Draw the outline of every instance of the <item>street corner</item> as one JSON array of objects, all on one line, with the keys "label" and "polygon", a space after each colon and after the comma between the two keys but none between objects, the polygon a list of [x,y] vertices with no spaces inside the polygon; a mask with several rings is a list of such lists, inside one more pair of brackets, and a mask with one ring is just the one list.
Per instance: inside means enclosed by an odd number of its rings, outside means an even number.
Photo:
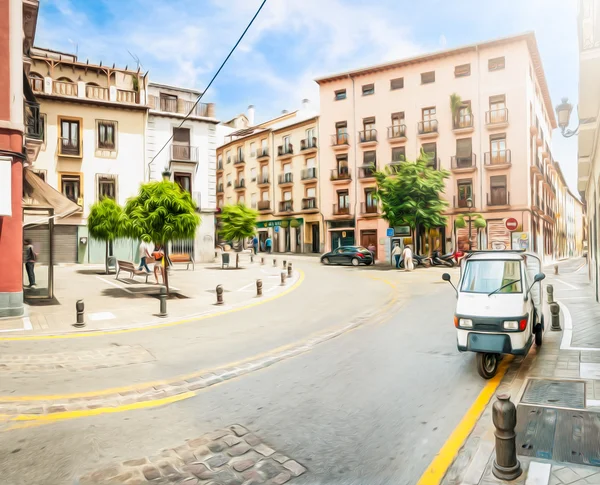
[{"label": "street corner", "polygon": [[174,448],[160,450],[156,455],[148,457],[132,457],[120,462],[106,464],[101,468],[87,473],[79,478],[78,485],[96,485],[100,483],[108,483],[116,485],[140,485],[148,483],[175,484],[190,484],[211,483],[217,485],[267,484],[272,485],[283,485],[308,472],[306,467],[292,458],[274,449],[260,437],[241,425],[236,424],[224,428],[215,430],[198,437],[187,440],[180,445]]}]

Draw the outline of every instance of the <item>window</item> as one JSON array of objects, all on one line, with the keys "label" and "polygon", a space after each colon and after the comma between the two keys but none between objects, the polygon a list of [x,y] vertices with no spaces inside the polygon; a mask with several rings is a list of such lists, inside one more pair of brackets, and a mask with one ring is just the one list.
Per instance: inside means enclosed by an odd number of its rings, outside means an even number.
[{"label": "window", "polygon": [[480,293],[490,293],[496,290],[500,293],[522,293],[522,289],[520,261],[484,260],[467,261],[467,263],[462,281],[461,291],[465,292]]},{"label": "window", "polygon": [[404,86],[404,78],[402,77],[400,78],[396,78],[391,80],[390,83],[390,89],[393,90],[402,89]]},{"label": "window", "polygon": [[240,204],[244,205],[245,203],[245,196],[242,194],[238,196],[237,202]]},{"label": "window", "polygon": [[80,157],[81,155],[80,120],[68,119],[60,118],[60,148],[59,155]]},{"label": "window", "polygon": [[431,166],[435,169],[437,169],[437,146],[435,142],[433,143],[426,143],[422,145],[422,150],[427,158],[430,160]]},{"label": "window", "polygon": [[259,157],[266,156],[268,155],[268,143],[267,139],[262,139],[261,142],[261,146],[260,150],[258,154]]},{"label": "window", "polygon": [[496,95],[489,98],[490,109],[490,113],[488,123],[501,123],[507,121],[507,115],[505,95]]},{"label": "window", "polygon": [[363,118],[363,132],[360,134],[361,142],[375,141],[377,139],[377,135],[375,127],[375,117]]},{"label": "window", "polygon": [[437,132],[436,107],[422,108],[422,121],[419,128],[420,133],[430,133]]},{"label": "window", "polygon": [[491,164],[503,164],[508,162],[506,147],[506,133],[490,135],[490,152],[491,158],[490,160]]},{"label": "window", "polygon": [[97,120],[97,145],[98,149],[107,150],[116,150],[116,140],[117,122],[111,121]]},{"label": "window", "polygon": [[346,89],[341,89],[343,90],[339,90],[335,91],[335,100],[341,100],[346,99],[347,95],[346,94]]},{"label": "window", "polygon": [[434,83],[435,81],[435,71],[430,71],[421,74],[421,83],[423,84]]},{"label": "window", "polygon": [[191,187],[192,189],[191,180],[191,174],[183,173],[175,173],[174,176],[174,182],[179,186],[182,191],[185,191],[190,193],[192,192]]},{"label": "window", "polygon": [[365,212],[370,213],[378,212],[377,211],[377,202],[374,196],[375,194],[375,189],[373,188],[368,188],[364,190],[365,202]]},{"label": "window", "polygon": [[251,157],[255,157],[256,155],[256,145],[253,141],[251,144],[250,142],[250,155]]},{"label": "window", "polygon": [[163,93],[160,93],[160,110],[163,111],[177,113],[177,96]]},{"label": "window", "polygon": [[310,158],[306,159],[306,167],[309,168],[315,168],[315,158]]},{"label": "window", "polygon": [[397,112],[391,114],[392,127],[388,128],[389,133],[388,134],[389,138],[397,138],[405,136],[404,117],[404,112]]},{"label": "window", "polygon": [[269,192],[266,190],[261,192],[261,200],[264,201],[269,201]]},{"label": "window", "polygon": [[472,200],[473,194],[473,190],[472,179],[461,179],[457,181],[458,203],[458,208],[464,208],[468,207],[467,200],[470,199]]},{"label": "window", "polygon": [[256,209],[257,205],[257,195],[256,193],[252,193],[251,196],[251,208]]},{"label": "window", "polygon": [[455,77],[463,77],[470,76],[471,72],[471,66],[468,62],[468,64],[464,64],[455,66],[455,72],[454,70]]},{"label": "window", "polygon": [[256,167],[252,167],[250,170],[250,174],[251,180],[252,182],[256,182],[257,172]]},{"label": "window", "polygon": [[306,189],[306,197],[309,198],[315,198],[316,196],[316,189],[315,187],[311,187]]},{"label": "window", "polygon": [[490,187],[491,195],[489,205],[495,206],[496,205],[508,205],[507,194],[507,181],[505,175],[501,175],[499,176],[494,176],[490,177]]},{"label": "window", "polygon": [[365,166],[376,165],[376,152],[377,151],[373,150],[371,151],[367,151],[363,152],[363,165]]},{"label": "window", "polygon": [[339,190],[341,191],[337,191],[337,196],[338,206],[340,210],[346,209],[347,211],[349,208],[349,194],[348,190]]},{"label": "window", "polygon": [[489,71],[493,71],[500,70],[505,68],[505,57],[503,56],[501,57],[493,58],[488,60],[488,69]]},{"label": "window", "polygon": [[283,141],[284,153],[288,153],[290,148],[291,143],[290,142],[290,137],[289,135],[283,137]]},{"label": "window", "polygon": [[464,101],[458,109],[456,116],[454,128],[458,129],[463,128],[469,128],[473,126],[473,120],[470,101]]},{"label": "window", "polygon": [[98,175],[97,192],[98,196],[98,200],[102,200],[104,198],[116,199],[116,180],[114,176],[108,175]]},{"label": "window", "polygon": [[472,138],[465,138],[461,139],[456,139],[456,168],[464,168],[471,167],[473,162],[472,157]]},{"label": "window", "polygon": [[227,164],[231,163],[231,151],[227,151],[226,154]]},{"label": "window", "polygon": [[348,167],[348,162],[347,155],[338,155],[336,158],[337,168],[339,176],[344,175],[348,175],[349,172]]},{"label": "window", "polygon": [[61,191],[63,195],[73,202],[79,205],[83,205],[82,188],[82,176],[79,174],[60,174]]},{"label": "window", "polygon": [[237,161],[243,161],[244,159],[244,153],[243,146],[239,146],[238,148],[237,146]]},{"label": "window", "polygon": [[40,130],[42,137],[42,142],[45,146],[46,142],[46,114],[40,114],[39,121],[40,125]]},{"label": "window", "polygon": [[370,95],[374,94],[375,92],[374,84],[372,82],[371,84],[367,84],[362,86],[362,92],[363,96]]},{"label": "window", "polygon": [[402,162],[406,160],[405,148],[404,146],[402,147],[396,147],[392,148],[392,162]]},{"label": "window", "polygon": [[316,147],[316,132],[314,127],[307,129],[305,133],[306,133],[306,148],[312,148]]},{"label": "window", "polygon": [[291,201],[292,199],[292,192],[290,191],[287,191],[283,192],[283,197],[284,201]]},{"label": "window", "polygon": [[173,128],[173,138],[172,155],[173,159],[178,160],[191,160],[190,133],[190,128]]},{"label": "window", "polygon": [[337,145],[348,144],[347,124],[346,120],[342,122],[337,122],[336,125],[336,143]]}]

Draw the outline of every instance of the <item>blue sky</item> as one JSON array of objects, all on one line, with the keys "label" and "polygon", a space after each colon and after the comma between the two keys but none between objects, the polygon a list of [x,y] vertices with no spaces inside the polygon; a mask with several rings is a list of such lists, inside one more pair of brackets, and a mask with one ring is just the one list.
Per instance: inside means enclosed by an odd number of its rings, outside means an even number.
[{"label": "blue sky", "polygon": [[[575,0],[271,0],[267,0],[265,8],[211,89],[205,94],[205,100],[217,103],[217,114],[220,119],[230,118],[254,103],[258,121],[274,116],[283,109],[293,110],[300,106],[301,99],[309,97],[315,110],[318,106],[318,89],[313,79],[324,74],[533,30],[536,34],[554,106],[566,95],[576,105],[578,80],[578,60]],[[260,4],[258,0],[41,0],[36,42],[38,46],[73,52],[77,49],[80,59],[119,65],[136,65],[128,50],[137,56],[153,81],[203,89]],[[566,140],[556,130],[553,137],[553,155],[560,162],[570,187],[576,189],[577,137]]]}]

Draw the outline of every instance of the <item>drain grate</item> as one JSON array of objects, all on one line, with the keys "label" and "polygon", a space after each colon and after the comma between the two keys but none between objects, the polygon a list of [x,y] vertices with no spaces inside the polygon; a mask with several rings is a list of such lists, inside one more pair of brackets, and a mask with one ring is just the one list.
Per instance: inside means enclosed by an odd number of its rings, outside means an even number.
[{"label": "drain grate", "polygon": [[585,409],[585,383],[581,381],[564,381],[541,379],[529,380],[521,401],[521,403],[542,406],[547,406],[568,408],[575,409]]}]

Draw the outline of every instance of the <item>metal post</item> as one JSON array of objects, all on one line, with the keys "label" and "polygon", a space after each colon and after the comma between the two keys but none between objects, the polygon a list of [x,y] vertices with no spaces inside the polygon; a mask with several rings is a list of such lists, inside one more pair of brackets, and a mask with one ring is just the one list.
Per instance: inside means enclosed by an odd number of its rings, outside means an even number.
[{"label": "metal post", "polygon": [[551,330],[554,331],[561,331],[560,320],[560,307],[558,303],[554,302],[553,301],[550,305],[551,319]]},{"label": "metal post", "polygon": [[281,286],[285,286],[286,282],[286,273],[287,272],[283,271],[281,273]]},{"label": "metal post", "polygon": [[468,235],[469,247],[469,251],[473,250],[472,249],[472,229],[471,212],[471,208],[469,208],[469,212],[468,229]]},{"label": "metal post", "polygon": [[283,260],[283,266],[282,264],[283,269],[286,269],[287,264],[286,260]]},{"label": "metal post", "polygon": [[492,413],[492,418],[495,429],[495,444],[496,456],[493,465],[492,471],[495,476],[500,479],[509,481],[518,478],[522,473],[521,465],[517,458],[516,449],[516,436],[515,429],[517,422],[516,406],[510,401],[510,394],[498,394],[497,401],[493,404]]},{"label": "metal post", "polygon": [[223,300],[223,286],[221,285],[217,285],[216,290],[217,300],[216,304],[218,305],[222,305],[224,303]]},{"label": "metal post", "polygon": [[276,264],[276,260],[274,257],[273,262],[273,266],[275,267],[277,263]]},{"label": "metal post", "polygon": [[554,273],[555,275],[559,275],[559,269],[558,264],[555,264],[554,267]]},{"label": "metal post", "polygon": [[76,305],[76,323],[73,325],[76,327],[83,327],[85,326],[84,315],[84,300],[77,300]]},{"label": "metal post", "polygon": [[292,263],[290,262],[287,267],[287,274],[288,278],[291,278],[292,276]]},{"label": "metal post", "polygon": [[160,305],[159,317],[167,317],[167,290],[165,286],[164,285],[160,287],[159,297]]},{"label": "metal post", "polygon": [[264,265],[265,263],[265,258],[263,257],[261,257],[261,265]]},{"label": "metal post", "polygon": [[250,262],[253,263],[253,253],[251,253],[250,258]]},{"label": "metal post", "polygon": [[257,279],[256,282],[257,295],[258,297],[262,296],[263,292],[262,291],[263,284],[261,279]]},{"label": "metal post", "polygon": [[547,300],[549,304],[553,303],[554,299],[553,298],[553,286],[549,284],[546,286],[547,292]]}]

